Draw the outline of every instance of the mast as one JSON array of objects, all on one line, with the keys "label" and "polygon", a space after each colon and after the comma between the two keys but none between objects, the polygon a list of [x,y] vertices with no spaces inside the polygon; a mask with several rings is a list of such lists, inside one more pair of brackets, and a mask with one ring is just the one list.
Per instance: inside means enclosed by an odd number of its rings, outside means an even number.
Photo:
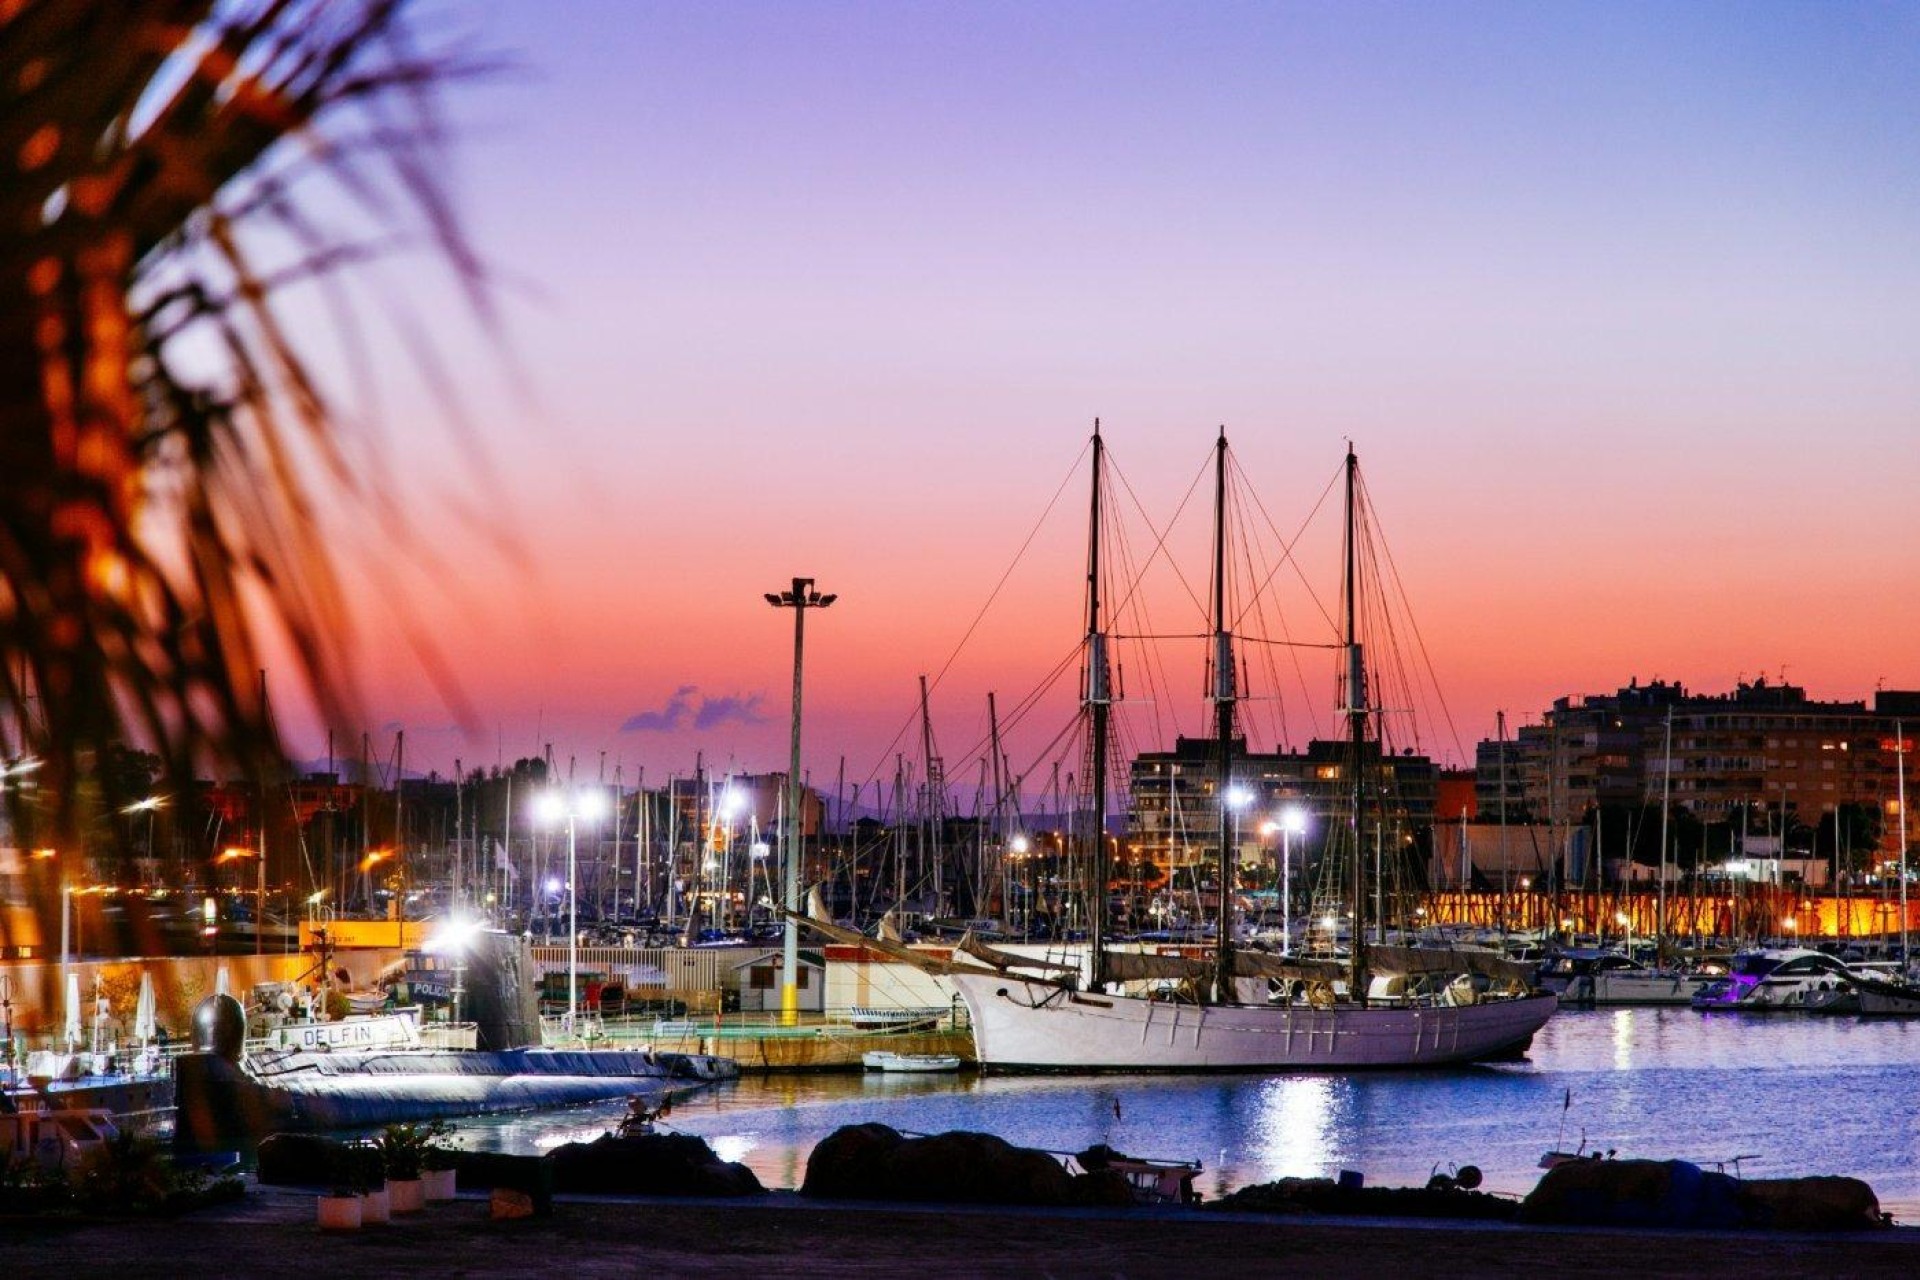
[{"label": "mast", "polygon": [[1218,854],[1216,870],[1219,893],[1216,921],[1216,969],[1214,989],[1215,1002],[1228,1003],[1233,997],[1232,888],[1233,853],[1230,843],[1230,803],[1235,687],[1232,646],[1225,615],[1225,519],[1227,442],[1223,426],[1216,442],[1216,472],[1213,544],[1213,597],[1212,602],[1214,687],[1211,695],[1215,705],[1218,820]]},{"label": "mast", "polygon": [[1504,940],[1508,932],[1510,907],[1509,862],[1507,843],[1507,787],[1506,772],[1507,754],[1504,709],[1496,712],[1497,738],[1499,748],[1498,769],[1499,804],[1498,808],[1499,854],[1501,865],[1500,931]]},{"label": "mast", "polygon": [[1004,813],[1005,784],[1002,767],[1003,760],[995,693],[989,689],[987,696],[989,719],[989,748],[992,760],[991,764],[993,795],[991,814],[992,834],[997,857],[1001,892],[1001,909],[999,917],[1004,928],[1011,919],[1010,894],[1008,890],[1008,866]]},{"label": "mast", "polygon": [[1666,946],[1667,920],[1666,884],[1669,853],[1669,832],[1672,753],[1673,706],[1669,702],[1665,723],[1658,894],[1657,898],[1655,959],[1657,964],[1662,960]]},{"label": "mast", "polygon": [[1093,817],[1090,868],[1089,938],[1090,948],[1089,987],[1095,991],[1104,990],[1106,982],[1105,935],[1110,870],[1106,836],[1108,721],[1110,706],[1109,671],[1100,595],[1101,573],[1102,492],[1104,476],[1104,445],[1096,418],[1092,442],[1092,469],[1087,588],[1086,707],[1089,715]]},{"label": "mast", "polygon": [[932,890],[932,916],[943,916],[948,910],[943,846],[944,840],[944,774],[942,762],[935,756],[930,718],[928,680],[923,673],[919,678],[923,759],[925,763],[923,823],[921,830],[921,864],[923,875],[931,868]]},{"label": "mast", "polygon": [[395,826],[396,854],[400,876],[400,888],[397,916],[399,927],[396,933],[396,945],[404,947],[407,899],[410,886],[403,808],[404,782],[404,730],[396,731],[395,798]]},{"label": "mast", "polygon": [[1366,718],[1366,696],[1363,654],[1357,638],[1357,583],[1356,502],[1357,458],[1350,443],[1346,464],[1343,589],[1344,607],[1345,691],[1351,753],[1350,804],[1349,819],[1353,841],[1349,883],[1350,909],[1353,913],[1350,934],[1349,997],[1364,1006],[1367,996],[1366,938],[1361,915],[1365,904],[1364,859],[1360,841]]},{"label": "mast", "polygon": [[1903,973],[1910,971],[1911,959],[1909,947],[1908,896],[1908,827],[1905,780],[1906,776],[1906,753],[1903,723],[1896,719],[1895,745],[1897,770],[1897,794],[1900,817],[1899,828],[1899,858],[1901,957],[1901,968]]}]

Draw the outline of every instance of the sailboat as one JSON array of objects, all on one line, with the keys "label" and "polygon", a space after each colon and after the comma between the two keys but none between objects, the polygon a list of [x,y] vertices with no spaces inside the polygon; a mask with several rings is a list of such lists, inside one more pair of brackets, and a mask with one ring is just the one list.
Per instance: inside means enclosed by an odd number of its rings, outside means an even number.
[{"label": "sailboat", "polygon": [[[1350,447],[1346,462],[1344,677],[1347,726],[1355,753],[1350,817],[1356,842],[1345,887],[1355,925],[1346,963],[1235,951],[1232,915],[1232,857],[1227,800],[1237,695],[1225,597],[1227,444],[1223,430],[1216,447],[1212,651],[1220,810],[1219,901],[1210,961],[1108,952],[1104,937],[1107,867],[1106,745],[1111,701],[1105,616],[1101,605],[1100,535],[1105,450],[1096,424],[1092,447],[1093,473],[1084,682],[1094,823],[1089,982],[1085,985],[1015,972],[956,970],[949,977],[970,1013],[979,1063],[987,1070],[1178,1072],[1213,1070],[1327,1070],[1437,1066],[1517,1055],[1556,1009],[1556,996],[1529,989],[1498,956],[1369,946],[1360,922],[1368,886],[1357,842],[1362,805],[1360,760],[1367,740],[1366,671],[1355,623],[1356,560],[1354,514],[1357,461]],[[1507,981],[1507,993],[1451,981],[1425,1002],[1370,999],[1371,979],[1390,968],[1461,975],[1473,971]],[[1108,987],[1133,979],[1156,979],[1149,994],[1126,994]],[[1186,996],[1166,994],[1168,978],[1183,978]]]}]

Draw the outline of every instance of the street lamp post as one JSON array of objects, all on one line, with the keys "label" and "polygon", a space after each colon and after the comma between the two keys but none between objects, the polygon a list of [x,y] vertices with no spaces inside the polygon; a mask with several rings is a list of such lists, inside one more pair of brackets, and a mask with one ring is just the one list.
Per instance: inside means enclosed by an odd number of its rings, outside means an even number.
[{"label": "street lamp post", "polygon": [[1222,935],[1219,943],[1223,948],[1231,943],[1232,910],[1229,879],[1237,880],[1237,873],[1230,877],[1225,869],[1238,867],[1240,848],[1240,828],[1241,816],[1254,799],[1253,793],[1241,785],[1231,785],[1225,790],[1224,801],[1232,815],[1231,838],[1233,847],[1230,854],[1221,859],[1222,870],[1220,924]]},{"label": "street lamp post", "polygon": [[1298,806],[1287,806],[1278,816],[1278,823],[1282,839],[1282,913],[1284,950],[1292,951],[1291,927],[1291,864],[1290,841],[1293,834],[1304,832],[1307,818],[1306,811]]},{"label": "street lamp post", "polygon": [[540,799],[539,815],[550,823],[565,818],[567,830],[567,859],[566,888],[569,928],[568,951],[568,1000],[566,1026],[569,1035],[574,1035],[577,1023],[578,975],[577,874],[576,831],[579,818],[597,818],[602,810],[602,798],[597,791],[586,790],[563,795],[558,792],[549,792]]},{"label": "street lamp post", "polygon": [[789,1026],[798,1022],[798,962],[799,862],[801,850],[801,781],[802,667],[804,620],[807,609],[831,606],[838,596],[816,592],[812,578],[794,577],[789,591],[764,594],[769,604],[777,608],[792,608],[795,618],[791,716],[791,748],[784,853],[785,859],[784,878],[786,918],[783,940],[783,970],[781,994],[782,1023]]}]

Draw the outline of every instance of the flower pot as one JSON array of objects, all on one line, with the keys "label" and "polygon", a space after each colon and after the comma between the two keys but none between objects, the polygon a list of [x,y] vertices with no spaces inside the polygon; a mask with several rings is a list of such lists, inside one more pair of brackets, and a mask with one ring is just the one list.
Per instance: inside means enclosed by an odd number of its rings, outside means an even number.
[{"label": "flower pot", "polygon": [[423,1182],[418,1178],[404,1179],[388,1179],[387,1186],[390,1213],[394,1215],[417,1213],[424,1210],[425,1200]]},{"label": "flower pot", "polygon": [[383,1187],[363,1193],[361,1197],[361,1215],[363,1225],[378,1225],[390,1223],[389,1198],[387,1188]]},{"label": "flower pot", "polygon": [[456,1196],[456,1170],[451,1168],[424,1170],[421,1176],[426,1201],[430,1203],[453,1201]]},{"label": "flower pot", "polygon": [[317,1224],[322,1231],[343,1231],[360,1229],[362,1222],[362,1200],[358,1195],[325,1195],[317,1198]]}]

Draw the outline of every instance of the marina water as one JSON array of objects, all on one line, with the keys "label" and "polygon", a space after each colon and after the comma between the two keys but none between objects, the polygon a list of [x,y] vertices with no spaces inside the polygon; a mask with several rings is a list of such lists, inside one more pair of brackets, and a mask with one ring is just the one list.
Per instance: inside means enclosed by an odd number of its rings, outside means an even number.
[{"label": "marina water", "polygon": [[[1689,1009],[1632,1009],[1560,1012],[1546,1025],[1523,1062],[1436,1071],[1325,1075],[1062,1076],[756,1075],[683,1099],[667,1120],[671,1128],[705,1137],[723,1159],[743,1161],[770,1187],[798,1187],[812,1146],[840,1126],[871,1121],[922,1134],[961,1128],[994,1133],[1014,1143],[1065,1152],[1102,1142],[1130,1154],[1200,1160],[1206,1168],[1196,1185],[1208,1198],[1285,1176],[1329,1176],[1350,1168],[1381,1185],[1423,1185],[1433,1170],[1474,1163],[1484,1171],[1487,1190],[1523,1194],[1537,1181],[1540,1155],[1551,1148],[1615,1151],[1621,1158],[1679,1158],[1760,1177],[1840,1173],[1867,1179],[1900,1222],[1920,1220],[1920,1022],[1784,1015],[1702,1014]],[[626,1109],[619,1103],[461,1122],[463,1146],[531,1153],[571,1140],[588,1141],[614,1126]]]}]

